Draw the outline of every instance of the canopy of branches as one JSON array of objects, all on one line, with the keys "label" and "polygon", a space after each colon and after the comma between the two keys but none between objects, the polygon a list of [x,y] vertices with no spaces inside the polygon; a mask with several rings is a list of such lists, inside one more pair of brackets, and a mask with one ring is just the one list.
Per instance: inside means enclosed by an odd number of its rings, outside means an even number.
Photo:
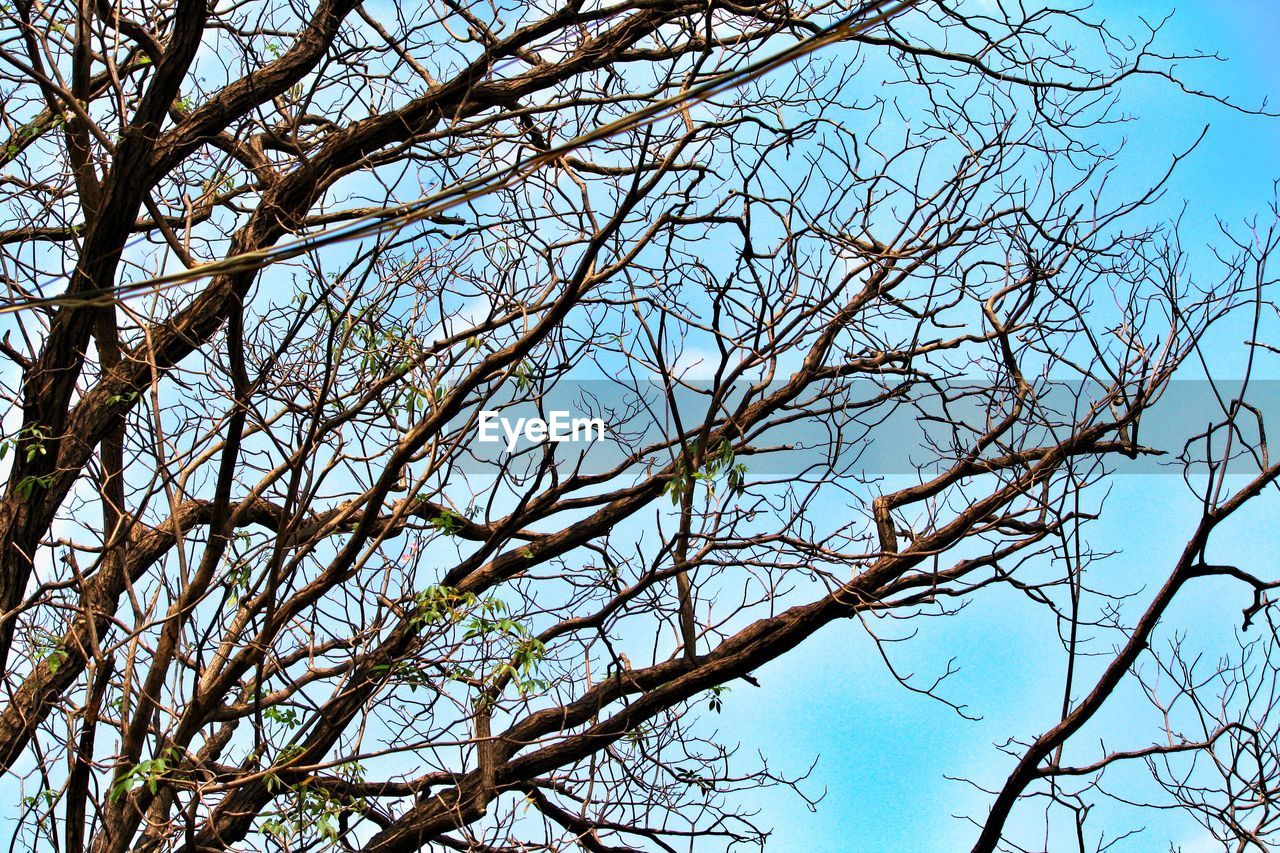
[{"label": "canopy of branches", "polygon": [[[1266,575],[1206,557],[1211,533],[1277,476],[1243,396],[1189,447],[1145,447],[1138,425],[1216,325],[1247,322],[1269,304],[1265,265],[1275,234],[1227,247],[1213,276],[1188,276],[1176,232],[1146,215],[1155,193],[1115,194],[1107,183],[1122,92],[1139,77],[1173,87],[1180,58],[1161,53],[1158,28],[1067,3],[585,0],[366,0],[8,0],[0,11],[0,257],[6,485],[0,497],[0,755],[16,845],[80,851],[713,849],[766,842],[770,816],[743,805],[742,791],[776,785],[809,797],[803,782],[715,737],[712,717],[831,622],[856,619],[903,687],[949,702],[945,687],[895,670],[881,640],[979,595],[1026,595],[1060,631],[1072,664],[1079,631],[1099,632],[1104,660],[1066,682],[1047,733],[1010,732],[1008,779],[968,827],[977,850],[1032,849],[1008,817],[1041,808],[1054,839],[1083,837],[1096,782],[1111,763],[1147,759],[1161,789],[1226,843],[1260,845],[1277,829],[1275,721],[1238,698],[1268,693],[1275,671],[1233,659],[1216,672],[1225,700],[1175,654],[1157,662],[1194,699],[1196,730],[1165,713],[1164,741],[1064,762],[1062,748],[1133,671],[1168,605],[1189,580],[1222,573],[1257,594],[1247,620],[1269,625]],[[1181,558],[1128,622],[1085,579],[1081,539],[1112,471],[1159,449],[1200,463],[1243,457],[1252,475],[1228,480],[1221,465],[1187,469],[1205,508]],[[477,427],[499,415],[556,420],[567,410],[587,428],[565,440],[479,441]]]}]

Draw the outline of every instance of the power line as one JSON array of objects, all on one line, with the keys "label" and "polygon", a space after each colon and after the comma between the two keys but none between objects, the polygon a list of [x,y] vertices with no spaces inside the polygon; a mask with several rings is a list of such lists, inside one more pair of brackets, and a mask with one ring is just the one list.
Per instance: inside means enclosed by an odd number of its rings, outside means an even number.
[{"label": "power line", "polygon": [[642,128],[716,95],[744,85],[829,44],[840,41],[878,26],[917,4],[920,0],[872,0],[810,37],[801,40],[778,53],[649,104],[622,117],[520,161],[402,205],[391,206],[364,215],[348,223],[264,249],[233,255],[183,270],[112,288],[74,295],[65,294],[14,301],[0,305],[0,314],[47,307],[107,307],[132,296],[163,291],[184,283],[220,274],[258,269],[337,243],[374,235],[438,216],[447,210],[509,186],[582,147],[631,130]]}]

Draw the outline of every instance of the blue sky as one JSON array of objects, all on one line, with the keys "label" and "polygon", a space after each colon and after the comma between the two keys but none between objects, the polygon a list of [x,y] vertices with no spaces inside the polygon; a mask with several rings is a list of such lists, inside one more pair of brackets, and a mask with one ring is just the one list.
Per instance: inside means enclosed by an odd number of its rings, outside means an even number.
[{"label": "blue sky", "polygon": [[[827,795],[812,815],[800,799],[777,790],[754,798],[761,822],[776,829],[769,849],[819,851],[944,851],[968,849],[976,830],[953,815],[984,816],[989,797],[945,776],[967,777],[996,786],[1012,763],[992,745],[1009,737],[1032,737],[1056,721],[1064,659],[1051,621],[1016,595],[997,593],[977,597],[959,616],[926,621],[918,638],[899,647],[898,668],[932,680],[954,655],[961,670],[944,693],[983,719],[967,722],[939,702],[907,692],[890,678],[862,628],[853,622],[833,625],[793,654],[759,672],[762,689],[736,684],[717,720],[722,738],[742,744],[744,758],[761,748],[775,771],[798,774],[819,758],[805,790]],[[1125,185],[1137,189],[1167,169],[1172,153],[1187,148],[1207,125],[1206,139],[1176,174],[1152,217],[1173,217],[1185,206],[1183,244],[1200,258],[1191,271],[1212,274],[1204,247],[1220,241],[1216,220],[1236,225],[1256,215],[1266,222],[1280,172],[1280,120],[1244,115],[1205,99],[1190,98],[1164,80],[1146,79],[1129,86],[1122,105],[1136,119],[1119,130],[1127,141],[1119,169]],[[1166,52],[1216,51],[1228,61],[1188,63],[1180,68],[1189,86],[1229,96],[1242,105],[1258,106],[1265,97],[1280,111],[1280,3],[1249,0],[1230,4],[1186,3],[1165,26],[1162,44]],[[1197,503],[1177,476],[1128,476],[1115,479],[1103,518],[1087,530],[1092,545],[1121,552],[1097,569],[1109,588],[1138,592],[1127,612],[1131,619],[1167,571],[1197,519]],[[1187,632],[1188,642],[1212,651],[1230,643],[1248,598],[1240,585],[1204,580],[1186,590],[1165,624]],[[1145,826],[1113,850],[1221,850],[1193,821],[1181,816],[1102,804],[1087,824],[1111,837]],[[1216,536],[1212,557],[1236,561],[1267,576],[1275,575],[1274,497],[1258,503]],[[1067,754],[1082,762],[1098,755],[1096,734],[1105,731],[1107,746],[1129,749],[1149,744],[1156,735],[1147,707],[1129,685],[1105,707],[1102,721]],[[1108,18],[1126,25],[1134,14],[1154,21],[1171,11],[1169,3],[1146,1],[1105,8]],[[1228,376],[1238,361],[1240,331],[1228,329],[1214,343],[1214,360]],[[1112,781],[1122,790],[1134,782],[1121,772]],[[1014,826],[1036,817],[1026,809],[1015,815]],[[1274,362],[1262,372],[1280,377]]]}]

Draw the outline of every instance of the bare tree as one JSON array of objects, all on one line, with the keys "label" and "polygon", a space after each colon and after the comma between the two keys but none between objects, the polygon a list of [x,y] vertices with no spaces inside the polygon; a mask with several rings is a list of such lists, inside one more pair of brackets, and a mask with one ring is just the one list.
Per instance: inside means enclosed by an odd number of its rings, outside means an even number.
[{"label": "bare tree", "polygon": [[[25,792],[17,834],[29,846],[72,851],[280,849],[625,849],[764,842],[768,828],[742,809],[735,791],[800,781],[739,760],[697,723],[724,693],[834,620],[925,616],[997,586],[1056,596],[1074,576],[1046,576],[1043,557],[1092,513],[1079,502],[1119,459],[1144,455],[1138,424],[1209,327],[1258,295],[1239,275],[1189,285],[1176,241],[1142,220],[1150,196],[1110,199],[1105,187],[1112,154],[1091,132],[1113,121],[1121,82],[1138,73],[1173,79],[1151,29],[1134,39],[1075,6],[670,2],[375,5],[351,3],[14,3],[2,13],[5,334],[8,480],[0,504],[0,658],[6,660],[0,755]],[[609,426],[602,441],[482,446],[476,434],[490,413],[549,412],[567,398]],[[1029,747],[981,833],[990,850],[1005,817],[1091,705],[1087,700]],[[1270,482],[1270,473],[1234,497],[1214,498],[1171,585],[1208,570],[1200,554],[1211,526]],[[764,53],[817,40],[831,43],[777,75],[733,77]],[[639,123],[627,116],[712,83],[726,84]],[[1188,806],[1217,821],[1224,810],[1173,782]],[[1098,688],[1103,696],[1136,660],[1125,650]],[[1206,750],[1241,728],[1226,719],[1201,737]],[[866,461],[873,452],[899,460],[890,480]],[[905,425],[921,424],[924,448],[907,446]],[[486,182],[533,158],[518,181]],[[564,145],[605,126],[592,145]]]},{"label": "bare tree", "polygon": [[[1181,809],[1191,814],[1225,850],[1260,851],[1271,849],[1280,830],[1274,801],[1280,777],[1276,746],[1280,731],[1275,612],[1268,594],[1280,585],[1260,568],[1215,560],[1217,534],[1244,508],[1275,489],[1280,467],[1269,454],[1265,392],[1257,392],[1256,357],[1248,356],[1242,379],[1225,384],[1211,377],[1205,381],[1220,411],[1209,428],[1189,438],[1177,460],[1202,510],[1177,561],[1132,626],[1111,617],[1107,626],[1123,636],[1093,681],[1075,685],[1069,666],[1060,722],[1029,742],[1015,745],[1016,765],[996,795],[989,815],[979,822],[981,832],[974,850],[1023,849],[1011,841],[1006,822],[1017,803],[1040,798],[1050,826],[1055,812],[1063,812],[1082,850],[1086,849],[1086,818],[1096,802],[1113,799],[1143,809]],[[1247,596],[1232,647],[1206,662],[1202,650],[1187,651],[1178,628],[1163,623],[1178,596],[1214,577],[1238,582]],[[1129,749],[1081,744],[1093,757],[1079,764],[1065,760],[1064,749],[1094,719],[1127,678],[1136,681],[1155,713],[1161,738]],[[1275,349],[1259,339],[1263,313],[1276,311],[1269,295],[1273,280],[1267,266],[1280,238],[1280,217],[1274,207],[1267,224],[1251,223],[1247,239],[1235,239],[1226,274],[1240,293],[1250,294],[1253,308],[1248,344],[1266,354]],[[1081,566],[1074,562],[1071,605],[1057,611],[1073,664],[1082,652],[1073,639],[1089,626],[1078,608]],[[1157,787],[1153,792],[1129,784],[1114,786],[1104,777],[1111,767],[1129,763],[1144,763]],[[1247,632],[1260,626],[1262,636],[1251,640]]]}]

